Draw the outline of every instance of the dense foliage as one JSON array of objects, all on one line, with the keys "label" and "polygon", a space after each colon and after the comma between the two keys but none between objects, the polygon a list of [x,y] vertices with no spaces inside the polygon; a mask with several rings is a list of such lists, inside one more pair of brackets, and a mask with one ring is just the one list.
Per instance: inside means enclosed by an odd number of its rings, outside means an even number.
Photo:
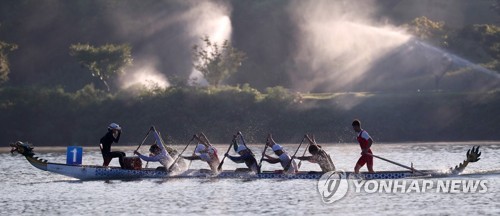
[{"label": "dense foliage", "polygon": [[[9,57],[11,71],[9,85],[17,86],[22,85],[61,86],[67,91],[75,91],[93,81],[68,53],[68,46],[79,43],[96,45],[107,44],[130,44],[134,60],[144,57],[155,57],[157,69],[169,77],[189,78],[193,66],[191,47],[199,42],[199,37],[207,33],[190,35],[188,22],[178,19],[199,1],[161,0],[153,0],[137,1],[133,0],[109,1],[92,0],[84,1],[44,0],[0,1],[0,21],[2,25],[0,32],[0,40],[18,44],[20,48]],[[292,80],[287,71],[294,70],[293,57],[298,45],[296,33],[298,28],[290,17],[289,8],[290,1],[283,0],[271,1],[212,1],[230,4],[231,10],[232,46],[246,53],[247,58],[239,70],[226,80],[225,84],[233,85],[247,83],[260,90],[278,85],[290,88]],[[419,24],[432,28],[420,33],[429,40],[438,42],[452,52],[475,62],[487,64],[492,62],[492,58],[499,59],[490,53],[492,47],[487,43],[499,43],[494,41],[483,43],[461,35],[462,30],[477,24],[482,25],[498,26],[498,13],[492,9],[493,1],[456,1],[439,6],[438,2],[423,2],[407,1],[376,1],[383,12],[375,23],[387,18],[397,25],[411,24],[417,18],[421,17]],[[472,8],[458,14],[454,11],[448,11],[451,6],[458,8]],[[419,11],[415,4],[421,4],[433,8],[429,11]],[[440,34],[426,35],[426,33],[436,33]]]},{"label": "dense foliage", "polygon": [[139,143],[150,126],[155,124],[169,143],[180,144],[185,143],[193,133],[204,131],[213,143],[227,143],[238,130],[243,132],[249,142],[262,143],[267,133],[273,133],[279,142],[299,142],[304,133],[314,133],[319,142],[354,142],[354,135],[350,126],[352,119],[360,118],[365,128],[370,131],[376,142],[405,141],[425,141],[496,140],[500,138],[498,134],[500,117],[496,115],[485,115],[485,113],[494,113],[500,105],[500,92],[482,93],[464,93],[458,94],[444,93],[384,94],[308,94],[300,95],[288,92],[282,87],[271,88],[262,93],[246,85],[239,87],[201,88],[171,88],[154,92],[144,90],[133,95],[129,92],[119,92],[113,95],[90,85],[74,93],[66,92],[60,88],[52,89],[24,88],[4,88],[0,90],[0,120],[5,123],[0,126],[0,143],[8,143],[18,140],[29,141],[39,145],[85,145],[96,146],[99,139],[104,134],[109,123],[117,121],[125,130],[120,144],[134,145]]},{"label": "dense foliage", "polygon": [[[171,143],[182,143],[194,133],[204,131],[213,142],[225,143],[237,129],[244,133],[249,142],[262,142],[267,133],[274,133],[278,142],[298,142],[305,132],[315,133],[319,142],[354,142],[350,122],[359,117],[377,142],[400,141],[421,141],[498,140],[500,93],[494,90],[498,83],[484,92],[466,92],[459,86],[447,91],[422,91],[406,87],[416,83],[426,89],[439,89],[443,76],[449,73],[453,83],[445,83],[441,86],[472,83],[482,85],[484,79],[477,79],[476,74],[466,74],[452,68],[434,73],[436,85],[421,77],[398,81],[390,77],[406,77],[406,74],[371,75],[360,81],[350,90],[356,90],[372,81],[382,80],[391,91],[371,93],[300,93],[289,90],[293,79],[287,72],[297,70],[293,56],[297,50],[298,27],[289,14],[291,1],[284,0],[266,1],[209,1],[229,5],[232,33],[231,40],[215,45],[208,37],[203,41],[211,50],[195,47],[194,59],[191,47],[199,42],[200,34],[192,35],[189,16],[198,17],[201,13],[190,10],[201,2],[194,0],[73,0],[18,0],[0,2],[0,103],[0,143],[22,140],[44,145],[96,145],[109,123],[116,122],[124,127],[122,143],[131,144],[139,142],[145,131],[154,124]],[[499,1],[455,1],[451,3],[438,1],[395,1],[375,0],[382,13],[373,17],[373,23],[381,23],[389,17],[392,26],[405,27],[408,32],[439,50],[454,54],[496,71],[500,71],[500,52]],[[158,72],[167,76],[172,87],[147,89],[137,86],[126,89],[118,89],[113,86],[119,73],[137,59],[153,64]],[[204,74],[211,86],[207,88],[191,87],[186,84],[196,59],[200,60],[195,67]],[[462,8],[475,8],[457,15],[452,11],[442,16],[449,8],[449,4]],[[438,12],[413,10],[415,4],[426,4]],[[381,68],[394,71],[390,64]]]},{"label": "dense foliage", "polygon": [[92,46],[88,44],[72,44],[70,47],[70,55],[75,57],[81,65],[89,69],[93,77],[97,77],[104,85],[109,92],[110,88],[109,82],[116,78],[119,74],[123,73],[124,68],[132,64],[131,47],[125,44],[123,45],[108,44],[98,47]]},{"label": "dense foliage", "polygon": [[1,84],[9,79],[8,76],[10,72],[10,69],[8,57],[8,53],[13,51],[17,49],[17,45],[15,44],[9,43],[2,41],[0,41],[0,84]]},{"label": "dense foliage", "polygon": [[210,37],[205,36],[202,38],[203,44],[201,45],[196,45],[193,47],[194,61],[194,68],[201,72],[209,84],[214,86],[218,86],[226,79],[235,73],[241,65],[245,58],[245,54],[232,46],[228,40],[224,40],[221,45],[214,41],[211,41]]}]

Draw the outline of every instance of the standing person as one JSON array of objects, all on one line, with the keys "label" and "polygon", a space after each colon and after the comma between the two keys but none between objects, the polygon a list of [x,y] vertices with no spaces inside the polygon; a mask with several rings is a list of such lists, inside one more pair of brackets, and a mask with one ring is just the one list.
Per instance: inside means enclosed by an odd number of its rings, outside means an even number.
[{"label": "standing person", "polygon": [[[249,149],[248,149],[242,144],[238,144],[237,140],[234,139],[234,145],[233,143],[234,150],[241,156],[232,156],[226,153],[225,156],[229,158],[232,161],[236,163],[245,163],[248,168],[255,173],[259,173],[259,169],[258,164],[254,156]],[[235,137],[233,138],[236,138],[236,134]]]},{"label": "standing person", "polygon": [[111,152],[111,145],[114,143],[118,143],[119,140],[121,135],[122,130],[120,126],[119,125],[115,123],[111,123],[108,127],[108,131],[100,140],[100,147],[104,162],[103,161],[103,166],[108,166],[112,159],[118,157],[120,165],[123,169],[123,158],[127,155],[123,152],[119,151],[115,151]]},{"label": "standing person", "polygon": [[357,134],[357,140],[360,146],[361,150],[362,150],[361,155],[355,166],[354,171],[356,174],[359,173],[360,168],[364,166],[366,164],[369,172],[372,173],[374,172],[373,167],[373,158],[371,148],[373,141],[368,132],[362,129],[361,126],[361,122],[357,119],[352,122],[352,126],[354,130]]},{"label": "standing person", "polygon": [[284,151],[282,147],[274,141],[271,134],[269,134],[266,143],[267,146],[271,147],[274,152],[278,157],[279,158],[275,158],[268,155],[263,152],[262,157],[265,158],[263,161],[266,161],[272,164],[279,163],[280,163],[283,168],[284,168],[284,172],[288,174],[293,174],[297,172],[298,171],[298,167],[296,163],[286,151]]},{"label": "standing person", "polygon": [[220,163],[220,161],[217,154],[217,149],[213,146],[210,143],[207,137],[202,133],[200,133],[199,136],[194,137],[199,141],[199,143],[195,149],[194,155],[189,157],[183,156],[184,159],[191,160],[201,160],[207,162],[213,172],[216,173],[218,172],[218,167]]}]

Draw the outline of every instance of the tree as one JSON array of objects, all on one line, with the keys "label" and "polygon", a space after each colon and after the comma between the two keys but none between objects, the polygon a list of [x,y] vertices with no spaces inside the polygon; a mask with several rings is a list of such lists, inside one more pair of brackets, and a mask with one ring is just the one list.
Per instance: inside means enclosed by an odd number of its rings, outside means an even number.
[{"label": "tree", "polygon": [[124,68],[132,64],[131,49],[129,45],[125,44],[119,45],[111,44],[107,44],[99,47],[95,47],[88,44],[82,44],[72,44],[70,47],[70,55],[75,57],[81,65],[89,69],[92,75],[93,76],[98,78],[105,86],[108,92],[111,91],[109,84],[109,81],[118,75],[123,73]]},{"label": "tree", "polygon": [[222,81],[226,79],[237,71],[246,57],[245,53],[233,47],[228,40],[224,40],[221,46],[215,42],[211,41],[207,35],[201,38],[204,44],[205,45],[201,47],[197,45],[193,46],[194,58],[194,68],[202,73],[209,84],[218,87]]},{"label": "tree", "polygon": [[439,22],[433,21],[424,16],[420,17],[417,17],[409,23],[404,25],[408,32],[422,40],[428,41],[438,46],[443,47],[448,47],[448,36],[447,32],[445,28],[445,22]]},{"label": "tree", "polygon": [[8,80],[8,76],[10,72],[10,68],[8,58],[8,52],[11,52],[17,49],[19,47],[15,44],[9,43],[2,41],[0,41],[0,84]]},{"label": "tree", "polygon": [[500,0],[494,0],[492,4],[491,3],[491,8],[494,12],[495,11],[500,14]]},{"label": "tree", "polygon": [[500,27],[495,25],[485,24],[476,24],[465,27],[459,33],[459,37],[469,41],[473,41],[476,45],[475,48],[481,51],[485,56],[483,59],[485,67],[500,72]]}]

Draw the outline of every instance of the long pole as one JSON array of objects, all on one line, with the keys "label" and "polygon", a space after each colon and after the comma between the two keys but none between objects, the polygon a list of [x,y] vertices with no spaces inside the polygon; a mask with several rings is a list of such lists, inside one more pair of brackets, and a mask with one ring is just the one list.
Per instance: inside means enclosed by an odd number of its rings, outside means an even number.
[{"label": "long pole", "polygon": [[369,155],[385,161],[402,167],[419,173],[425,175],[425,173],[423,172],[407,166],[396,162],[379,156],[368,153],[365,154],[368,155]]},{"label": "long pole", "polygon": [[254,154],[250,148],[246,145],[246,141],[241,131],[238,131],[238,135],[239,135],[244,146],[249,150],[252,155],[254,155]]},{"label": "long pole", "polygon": [[191,143],[194,139],[195,139],[196,135],[192,135],[194,136],[191,138],[186,146],[180,154],[179,153],[177,157],[168,169],[168,171],[172,171],[171,170],[173,167],[178,161],[181,157],[181,156]]},{"label": "long pole", "polygon": [[217,170],[220,171],[222,168],[222,166],[226,157],[226,156],[229,152],[236,141],[236,139],[239,135],[240,134],[237,135],[232,139],[231,143],[228,148],[226,152],[226,153],[218,166]]},{"label": "long pole", "polygon": [[265,147],[262,153],[262,156],[260,160],[258,166],[259,172],[260,174],[261,170],[262,162],[264,158],[263,154],[264,155],[268,147],[267,143],[266,141]]},{"label": "long pole", "polygon": [[[315,142],[309,138],[311,137],[309,137],[306,133],[305,137],[306,136],[309,142],[304,151],[302,157],[304,157],[310,144],[312,143],[310,142]],[[298,169],[300,169],[302,161],[303,160],[300,160],[298,165]]]},{"label": "long pole", "polygon": [[300,148],[302,144],[306,138],[306,135],[304,135],[304,137],[300,143],[294,154],[291,158],[289,162],[285,168],[284,171],[286,172],[289,168],[292,163],[295,156]]},{"label": "long pole", "polygon": [[146,135],[143,140],[137,148],[136,151],[140,150],[139,149],[146,140],[148,137],[150,133],[154,128],[153,126],[151,127],[150,128],[146,134]]}]

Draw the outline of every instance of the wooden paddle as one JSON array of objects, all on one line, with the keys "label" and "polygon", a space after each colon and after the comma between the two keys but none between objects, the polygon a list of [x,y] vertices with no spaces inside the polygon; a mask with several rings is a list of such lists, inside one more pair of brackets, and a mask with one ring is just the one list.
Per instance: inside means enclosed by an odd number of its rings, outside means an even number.
[{"label": "wooden paddle", "polygon": [[262,153],[262,157],[261,158],[258,165],[259,173],[261,173],[261,168],[262,162],[264,158],[264,155],[268,147],[267,142],[269,141],[267,140],[266,139],[265,147]]},{"label": "wooden paddle", "polygon": [[246,145],[246,142],[244,137],[241,131],[238,131],[238,135],[239,135],[244,146],[249,150],[252,155],[254,155],[254,154],[250,148]]},{"label": "wooden paddle", "polygon": [[[308,143],[308,144],[305,149],[303,153],[302,157],[304,157],[310,144],[313,142],[314,142],[306,133],[305,137],[306,136],[309,142]],[[303,160],[300,160],[298,165],[298,169],[300,169],[302,161]]]},{"label": "wooden paddle", "polygon": [[305,134],[302,140],[299,145],[294,154],[291,158],[289,162],[285,167],[284,171],[287,172],[287,171],[292,163],[293,163],[293,160],[295,156],[300,148],[305,139],[307,138]]},{"label": "wooden paddle", "polygon": [[224,155],[224,156],[219,165],[217,169],[219,171],[221,171],[222,166],[226,157],[226,156],[229,152],[236,141],[236,138],[240,135],[238,134],[235,136],[234,136],[228,149]]},{"label": "wooden paddle", "polygon": [[151,126],[147,133],[146,134],[146,135],[143,140],[137,148],[136,151],[138,151],[140,147],[141,147],[148,137],[151,131],[154,130],[154,126]]},{"label": "wooden paddle", "polygon": [[[154,126],[151,126],[147,133],[146,134],[146,135],[143,140],[139,145],[135,151],[138,151],[140,148],[144,143],[147,139],[151,131],[154,130]],[[148,161],[145,166],[146,169],[148,166]]]},{"label": "wooden paddle", "polygon": [[[207,143],[207,145],[211,146],[211,145],[208,139],[204,133],[202,132],[198,134],[200,135],[195,137],[197,138],[199,142],[204,143],[200,138],[203,138]],[[188,165],[188,169],[189,169],[191,165],[193,160],[190,160],[189,164]],[[195,149],[194,149],[192,154],[194,157],[196,150],[196,146]],[[208,150],[208,147],[207,148]]]},{"label": "wooden paddle", "polygon": [[421,174],[426,175],[424,172],[417,170],[411,167],[409,167],[405,165],[389,160],[379,156],[368,153],[365,154],[368,155],[369,155],[385,161],[399,166],[410,170],[413,171],[417,172]]},{"label": "wooden paddle", "polygon": [[189,141],[188,143],[181,153],[180,154],[179,153],[177,157],[168,169],[168,171],[172,171],[171,170],[173,167],[178,161],[181,157],[184,152],[195,138],[197,137],[196,133]]}]

